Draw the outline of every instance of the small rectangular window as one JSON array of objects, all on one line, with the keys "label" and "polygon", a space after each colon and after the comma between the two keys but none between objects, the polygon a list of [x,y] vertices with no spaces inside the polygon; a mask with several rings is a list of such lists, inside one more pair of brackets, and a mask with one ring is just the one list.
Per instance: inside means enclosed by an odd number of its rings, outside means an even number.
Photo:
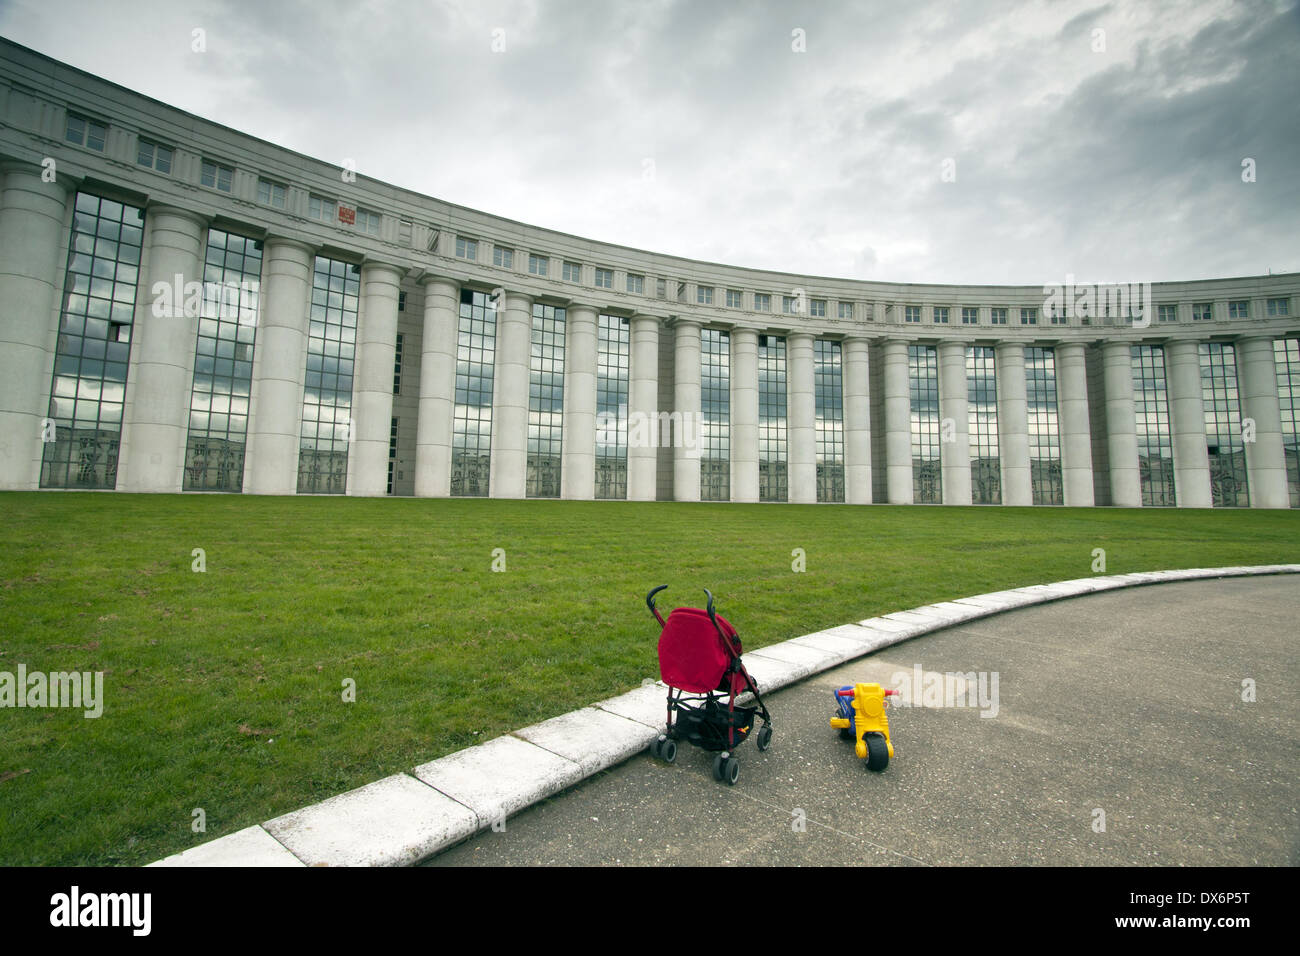
[{"label": "small rectangular window", "polygon": [[137,163],[142,166],[152,168],[161,173],[170,174],[172,166],[173,150],[169,147],[163,146],[144,139],[138,139]]},{"label": "small rectangular window", "polygon": [[949,307],[942,307],[936,306],[933,310],[933,320],[935,324],[949,324]]},{"label": "small rectangular window", "polygon": [[714,289],[711,287],[697,286],[697,304],[708,305],[713,305]]},{"label": "small rectangular window", "polygon": [[754,311],[767,312],[771,312],[771,298],[770,294],[758,293],[754,293]]},{"label": "small rectangular window", "polygon": [[513,249],[497,246],[495,246],[493,258],[494,266],[506,269],[513,269]]},{"label": "small rectangular window", "polygon": [[905,306],[905,322],[910,323],[920,323],[921,319],[921,306]]},{"label": "small rectangular window", "polygon": [[457,236],[455,248],[457,257],[472,260],[477,260],[477,240]]},{"label": "small rectangular window", "polygon": [[1192,307],[1193,317],[1193,321],[1208,321],[1212,319],[1212,303],[1206,302],[1202,303],[1194,303]]},{"label": "small rectangular window", "polygon": [[811,299],[809,309],[811,316],[820,316],[824,317],[826,314],[826,300],[816,299]]},{"label": "small rectangular window", "polygon": [[1286,298],[1271,298],[1267,300],[1267,315],[1271,317],[1282,317],[1289,316],[1289,300]]},{"label": "small rectangular window", "polygon": [[67,113],[66,140],[91,149],[102,152],[105,147],[107,128],[104,124],[73,113]]},{"label": "small rectangular window", "polygon": [[1249,318],[1249,305],[1248,300],[1237,300],[1229,302],[1229,319],[1245,319]]},{"label": "small rectangular window", "polygon": [[1177,305],[1160,305],[1158,311],[1158,321],[1163,323],[1176,321],[1176,317]]},{"label": "small rectangular window", "polygon": [[726,306],[729,308],[742,308],[742,291],[729,289],[726,292]]},{"label": "small rectangular window", "polygon": [[259,177],[258,186],[258,201],[263,204],[282,209],[286,207],[287,189],[284,185],[267,180]]},{"label": "small rectangular window", "polygon": [[838,302],[838,318],[852,320],[854,317],[854,302]]},{"label": "small rectangular window", "polygon": [[336,214],[336,201],[312,193],[309,197],[309,214],[310,218],[326,222],[333,222]]},{"label": "small rectangular window", "polygon": [[634,294],[644,294],[644,276],[629,274],[627,276],[627,292]]},{"label": "small rectangular window", "polygon": [[562,276],[563,280],[577,283],[581,281],[581,271],[582,267],[580,263],[565,260],[563,264],[562,271]]},{"label": "small rectangular window", "polygon": [[359,208],[356,211],[356,220],[355,224],[357,229],[368,234],[378,236],[380,233],[380,214]]},{"label": "small rectangular window", "polygon": [[1037,308],[1022,308],[1020,310],[1020,323],[1023,325],[1036,325],[1038,320]]},{"label": "small rectangular window", "polygon": [[549,259],[535,254],[529,254],[529,273],[538,276],[545,277],[548,275]]},{"label": "small rectangular window", "polygon": [[598,268],[595,271],[595,286],[601,288],[612,288],[613,280],[613,271],[608,269]]},{"label": "small rectangular window", "polygon": [[209,160],[203,160],[201,167],[201,185],[228,193],[232,191],[234,169]]},{"label": "small rectangular window", "polygon": [[1006,325],[1008,320],[1008,309],[1005,307],[993,307],[990,311],[991,324],[999,324]]},{"label": "small rectangular window", "polygon": [[962,307],[962,324],[971,325],[978,324],[978,307]]}]

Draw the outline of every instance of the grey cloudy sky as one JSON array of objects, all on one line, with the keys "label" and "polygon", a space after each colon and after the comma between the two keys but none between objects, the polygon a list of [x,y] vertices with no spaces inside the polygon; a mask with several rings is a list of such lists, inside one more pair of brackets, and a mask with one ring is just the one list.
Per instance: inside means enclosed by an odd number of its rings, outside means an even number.
[{"label": "grey cloudy sky", "polygon": [[[331,162],[353,159],[363,174],[520,221],[640,248],[758,268],[889,281],[1035,284],[1058,281],[1171,280],[1300,271],[1300,4],[1295,0],[1172,2],[779,2],[775,0],[433,0],[392,2],[18,0],[0,3],[0,35],[207,118]],[[193,29],[206,30],[206,53],[190,49]],[[1255,160],[1256,182],[1242,182],[1244,158]]]}]

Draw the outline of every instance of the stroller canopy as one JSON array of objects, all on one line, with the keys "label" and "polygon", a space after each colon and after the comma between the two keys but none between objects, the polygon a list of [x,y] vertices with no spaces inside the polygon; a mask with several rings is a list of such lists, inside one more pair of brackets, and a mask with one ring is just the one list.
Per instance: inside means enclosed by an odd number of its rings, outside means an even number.
[{"label": "stroller canopy", "polygon": [[[719,688],[732,658],[714,627],[706,611],[693,608],[677,608],[671,612],[659,640],[658,651],[662,679],[669,685],[693,693],[709,692]],[[738,634],[725,618],[717,616],[718,626],[731,638]]]}]

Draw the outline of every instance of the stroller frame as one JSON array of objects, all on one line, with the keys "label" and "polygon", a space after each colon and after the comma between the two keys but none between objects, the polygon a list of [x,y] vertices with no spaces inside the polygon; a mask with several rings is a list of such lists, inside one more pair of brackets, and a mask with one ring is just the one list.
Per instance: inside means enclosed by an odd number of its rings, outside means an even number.
[{"label": "stroller frame", "polygon": [[[738,633],[724,620],[725,628],[718,622],[713,594],[706,588],[707,615],[727,660],[726,668],[717,687],[707,691],[687,691],[668,683],[666,731],[650,746],[653,755],[671,764],[675,759],[678,740],[685,741],[701,749],[718,754],[713,761],[714,778],[734,786],[739,774],[739,764],[732,751],[749,737],[756,717],[764,723],[755,736],[757,749],[764,752],[770,745],[773,733],[771,718],[755,683],[741,660],[742,649]],[[668,624],[655,606],[655,596],[668,585],[659,585],[646,595],[647,607],[664,630]],[[746,692],[753,694],[754,706],[741,706],[736,703],[737,697]],[[697,609],[677,609],[698,615]],[[664,665],[661,650],[661,674]]]}]

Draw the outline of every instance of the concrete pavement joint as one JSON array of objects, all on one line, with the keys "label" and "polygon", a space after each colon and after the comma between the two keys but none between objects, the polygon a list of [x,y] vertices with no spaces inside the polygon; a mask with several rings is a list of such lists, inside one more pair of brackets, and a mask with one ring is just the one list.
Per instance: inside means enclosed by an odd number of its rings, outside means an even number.
[{"label": "concrete pavement joint", "polygon": [[[204,843],[148,865],[159,866],[414,865],[490,826],[641,752],[662,730],[666,716],[665,687],[660,681],[488,741],[252,827]],[[744,664],[765,694],[909,639],[1007,611],[1115,589],[1210,578],[1300,573],[1300,564],[1158,571],[1084,578],[993,592],[891,613],[758,648],[743,655]],[[925,862],[851,834],[841,834],[921,864]],[[810,820],[815,825],[839,833],[832,827]],[[606,738],[616,733],[616,746]]]}]

